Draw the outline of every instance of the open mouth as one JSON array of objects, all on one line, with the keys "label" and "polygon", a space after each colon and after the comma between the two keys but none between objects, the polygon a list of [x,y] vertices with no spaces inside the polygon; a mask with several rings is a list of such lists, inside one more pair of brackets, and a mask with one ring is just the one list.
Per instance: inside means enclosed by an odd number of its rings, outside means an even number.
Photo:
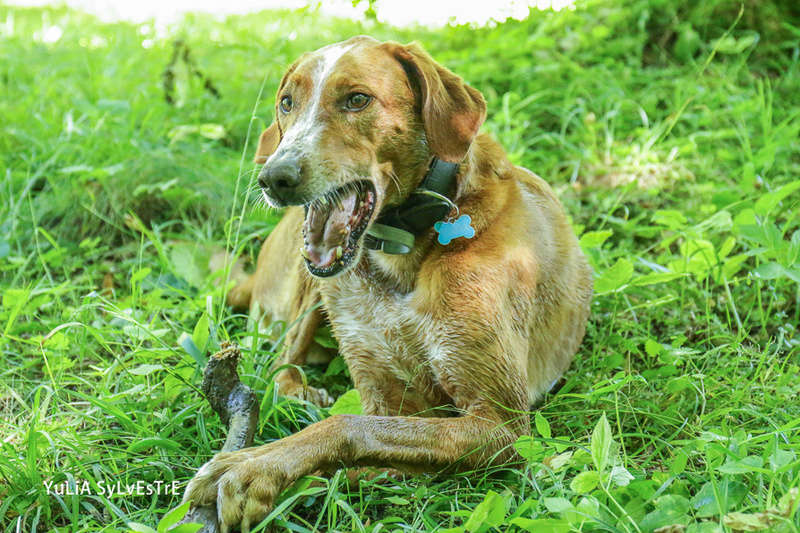
[{"label": "open mouth", "polygon": [[301,250],[308,268],[312,275],[320,277],[329,277],[338,273],[350,265],[357,256],[359,239],[366,229],[375,208],[376,196],[374,186],[369,180],[348,183],[342,187],[329,192],[306,205],[306,215],[303,227],[304,244]]}]

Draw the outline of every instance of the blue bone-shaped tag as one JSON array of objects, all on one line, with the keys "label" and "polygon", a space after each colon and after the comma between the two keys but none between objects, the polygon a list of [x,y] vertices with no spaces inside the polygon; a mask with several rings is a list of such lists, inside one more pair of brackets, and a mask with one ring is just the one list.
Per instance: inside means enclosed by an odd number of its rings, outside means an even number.
[{"label": "blue bone-shaped tag", "polygon": [[434,228],[438,235],[438,242],[443,245],[448,245],[454,239],[460,237],[471,238],[475,236],[475,231],[471,224],[471,218],[468,214],[463,214],[453,222],[438,221],[434,224]]}]

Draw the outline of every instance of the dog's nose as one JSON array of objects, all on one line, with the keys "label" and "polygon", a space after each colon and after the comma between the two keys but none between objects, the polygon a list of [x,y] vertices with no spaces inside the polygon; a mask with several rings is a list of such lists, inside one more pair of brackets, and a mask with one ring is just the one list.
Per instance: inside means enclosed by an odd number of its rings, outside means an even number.
[{"label": "dog's nose", "polygon": [[301,168],[298,160],[292,157],[283,157],[276,161],[272,161],[263,168],[259,174],[258,182],[261,187],[275,193],[280,197],[285,198],[293,196],[294,189],[300,184],[301,178]]}]

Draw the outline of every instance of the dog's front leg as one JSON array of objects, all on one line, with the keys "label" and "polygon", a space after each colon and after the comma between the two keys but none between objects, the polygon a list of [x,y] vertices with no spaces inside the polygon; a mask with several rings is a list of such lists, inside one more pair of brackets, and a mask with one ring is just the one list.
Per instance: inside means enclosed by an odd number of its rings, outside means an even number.
[{"label": "dog's front leg", "polygon": [[192,499],[197,506],[216,503],[221,529],[225,532],[240,524],[243,531],[248,531],[268,514],[280,492],[300,477],[317,471],[352,466],[389,466],[408,471],[438,471],[446,469],[471,469],[482,465],[507,462],[515,456],[511,444],[525,423],[520,420],[505,424],[489,410],[475,410],[463,416],[451,418],[390,417],[359,415],[338,415],[314,424],[291,436],[266,445],[230,453],[220,453],[200,469],[187,487],[184,500]]}]

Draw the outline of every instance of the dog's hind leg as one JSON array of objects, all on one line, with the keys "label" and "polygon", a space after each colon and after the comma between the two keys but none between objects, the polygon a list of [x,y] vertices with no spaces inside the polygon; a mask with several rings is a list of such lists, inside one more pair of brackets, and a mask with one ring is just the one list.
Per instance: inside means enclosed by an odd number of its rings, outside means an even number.
[{"label": "dog's hind leg", "polygon": [[308,386],[301,371],[297,368],[310,362],[318,364],[329,362],[334,354],[315,342],[314,337],[317,330],[324,322],[324,314],[321,307],[320,295],[308,277],[306,282],[300,281],[300,294],[295,303],[292,315],[293,319],[285,338],[285,348],[275,364],[275,368],[283,367],[274,378],[281,394],[307,400],[320,406],[329,406],[333,400],[325,389]]}]

